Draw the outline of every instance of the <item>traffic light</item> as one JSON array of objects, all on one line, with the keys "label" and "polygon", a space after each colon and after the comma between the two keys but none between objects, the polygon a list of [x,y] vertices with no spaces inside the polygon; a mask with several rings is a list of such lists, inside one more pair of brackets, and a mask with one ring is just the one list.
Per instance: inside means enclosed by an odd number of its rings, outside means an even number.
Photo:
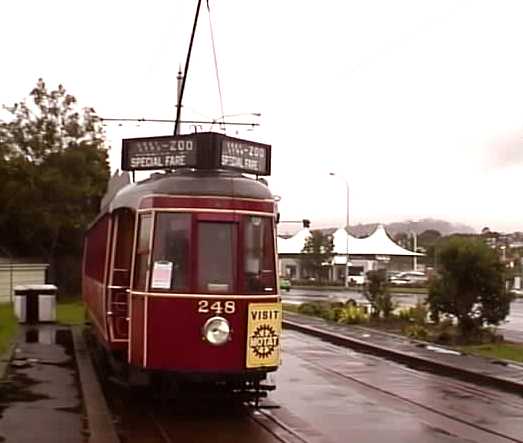
[{"label": "traffic light", "polygon": [[310,220],[306,219],[304,219],[302,220],[303,228],[310,228]]}]

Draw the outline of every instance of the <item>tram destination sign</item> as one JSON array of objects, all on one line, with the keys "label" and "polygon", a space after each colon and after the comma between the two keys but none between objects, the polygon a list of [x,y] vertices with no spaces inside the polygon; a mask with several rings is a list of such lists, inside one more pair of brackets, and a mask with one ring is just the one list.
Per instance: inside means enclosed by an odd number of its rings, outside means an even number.
[{"label": "tram destination sign", "polygon": [[185,167],[197,167],[197,144],[195,139],[189,136],[167,136],[165,137],[155,137],[128,139],[123,139],[122,162],[122,170],[134,170],[173,169]]},{"label": "tram destination sign", "polygon": [[270,175],[270,146],[264,144],[236,139],[226,138],[222,142],[221,147],[220,160],[221,166],[225,169],[233,169],[249,173],[260,175]]},{"label": "tram destination sign", "polygon": [[203,132],[185,135],[124,139],[122,145],[122,162],[121,169],[129,171],[140,170],[170,170],[179,168],[212,169],[228,169],[258,175],[270,175],[271,163],[271,145],[264,144],[227,136],[222,134],[210,132]]}]

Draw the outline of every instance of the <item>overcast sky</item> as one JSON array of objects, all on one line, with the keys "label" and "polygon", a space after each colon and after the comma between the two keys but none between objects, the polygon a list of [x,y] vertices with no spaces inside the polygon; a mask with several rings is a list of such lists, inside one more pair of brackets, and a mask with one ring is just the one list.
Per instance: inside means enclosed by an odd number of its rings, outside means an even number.
[{"label": "overcast sky", "polygon": [[[221,83],[224,114],[245,114],[231,119],[260,123],[253,131],[239,130],[237,136],[273,145],[273,171],[270,186],[281,198],[280,209],[284,220],[310,218],[314,227],[343,226],[346,216],[345,178],[350,186],[350,224],[434,217],[502,231],[523,231],[523,4],[522,0],[284,0],[209,0]],[[179,65],[184,63],[197,0],[101,1],[18,0],[0,5],[0,40],[2,44],[0,79],[0,103],[11,104],[26,97],[40,76],[53,88],[60,82],[85,105],[94,107],[101,117],[175,118],[176,76]],[[184,119],[217,119],[221,114],[205,0],[202,7],[184,98]],[[172,124],[134,124],[110,124],[106,127],[113,170],[119,167],[121,138],[172,134]],[[188,125],[182,131],[193,131]]]}]

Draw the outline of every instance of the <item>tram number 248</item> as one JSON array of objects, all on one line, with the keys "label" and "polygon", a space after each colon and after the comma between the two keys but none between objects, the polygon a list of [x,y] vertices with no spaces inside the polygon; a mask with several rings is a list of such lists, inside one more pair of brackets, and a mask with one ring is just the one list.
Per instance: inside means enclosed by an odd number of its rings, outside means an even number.
[{"label": "tram number 248", "polygon": [[223,301],[219,300],[219,301],[210,302],[207,300],[198,300],[198,313],[207,313],[211,312],[216,314],[220,314],[224,313],[229,314],[233,314],[235,311],[235,301]]}]

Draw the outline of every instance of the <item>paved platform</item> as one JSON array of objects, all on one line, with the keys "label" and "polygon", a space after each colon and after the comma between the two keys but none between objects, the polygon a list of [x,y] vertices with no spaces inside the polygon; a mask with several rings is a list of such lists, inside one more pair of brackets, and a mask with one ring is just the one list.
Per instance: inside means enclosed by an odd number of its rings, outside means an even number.
[{"label": "paved platform", "polygon": [[0,411],[0,436],[6,440],[20,443],[37,441],[41,443],[64,442],[86,442],[83,408],[80,388],[78,383],[71,335],[69,330],[51,325],[42,325],[35,327],[21,325],[15,345],[12,359],[7,368],[6,377],[1,384]]},{"label": "paved platform", "polygon": [[476,382],[488,383],[504,389],[523,394],[523,365],[515,363],[459,353],[448,348],[394,334],[378,331],[374,329],[349,325],[341,325],[314,317],[284,312],[284,324],[288,327],[310,333],[320,337],[328,333],[332,341],[343,343],[358,350],[372,353],[419,367],[441,370],[450,375],[456,376]]},{"label": "paved platform", "polygon": [[111,419],[79,330],[52,324],[20,325],[19,333],[14,345],[11,359],[6,368],[5,376],[0,385],[0,441],[51,443],[65,442],[70,443],[82,442],[113,443],[118,441],[112,425]]}]

